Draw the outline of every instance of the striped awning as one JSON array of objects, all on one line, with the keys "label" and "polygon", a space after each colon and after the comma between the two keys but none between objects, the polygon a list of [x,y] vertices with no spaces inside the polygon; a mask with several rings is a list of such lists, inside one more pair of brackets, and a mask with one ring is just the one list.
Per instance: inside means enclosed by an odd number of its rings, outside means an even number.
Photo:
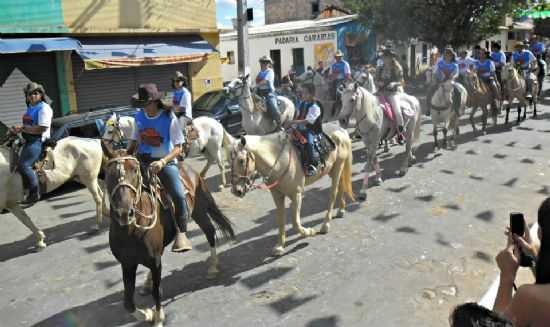
[{"label": "striped awning", "polygon": [[86,70],[113,68],[121,68],[154,65],[161,65],[191,62],[197,62],[205,60],[209,54],[214,51],[213,47],[206,41],[197,36],[181,36],[179,37],[145,38],[141,37],[133,38],[123,37],[117,38],[113,37],[103,38],[79,38],[83,48],[76,50],[84,62]]}]

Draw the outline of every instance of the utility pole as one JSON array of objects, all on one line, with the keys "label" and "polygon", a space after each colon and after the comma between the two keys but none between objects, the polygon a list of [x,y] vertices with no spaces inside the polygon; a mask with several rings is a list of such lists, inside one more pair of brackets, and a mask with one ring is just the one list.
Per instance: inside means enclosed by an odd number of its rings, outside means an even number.
[{"label": "utility pole", "polygon": [[248,23],[246,11],[247,9],[247,5],[246,0],[237,0],[237,24],[238,46],[238,71],[239,75],[243,76],[250,73],[249,60],[248,31]]}]

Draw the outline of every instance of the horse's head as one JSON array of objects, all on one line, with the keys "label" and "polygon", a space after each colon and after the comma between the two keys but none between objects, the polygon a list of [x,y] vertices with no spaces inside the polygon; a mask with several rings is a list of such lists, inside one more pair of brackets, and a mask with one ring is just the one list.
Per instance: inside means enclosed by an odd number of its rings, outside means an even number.
[{"label": "horse's head", "polygon": [[247,74],[246,76],[242,76],[233,80],[225,87],[226,93],[227,93],[232,97],[242,97],[245,92],[245,90],[248,84],[248,79],[249,75]]},{"label": "horse's head", "polygon": [[452,80],[448,80],[440,84],[440,85],[435,92],[432,98],[431,104],[438,107],[449,107],[452,103],[452,98],[454,86],[454,82]]},{"label": "horse's head", "polygon": [[231,173],[232,193],[240,197],[244,197],[245,194],[252,189],[256,173],[255,157],[253,153],[246,149],[246,138],[243,136],[240,141],[235,143],[231,155]]},{"label": "horse's head", "polygon": [[140,170],[140,165],[138,161],[135,157],[127,155],[124,150],[113,152],[104,147],[104,152],[108,159],[105,168],[105,186],[109,196],[111,212],[111,218],[117,222],[121,226],[136,225],[135,207],[141,196],[142,184],[142,178]]},{"label": "horse's head", "polygon": [[306,70],[305,72],[299,75],[295,78],[296,81],[302,83],[308,82],[313,83],[313,80],[315,76],[315,72],[311,70]]},{"label": "horse's head", "polygon": [[124,133],[120,125],[120,116],[114,112],[111,117],[106,121],[105,128],[104,132],[101,138],[105,141],[108,141],[114,144],[121,144],[125,137]]},{"label": "horse's head", "polygon": [[506,64],[505,64],[502,70],[502,79],[505,80],[511,79],[518,76],[517,71],[512,63],[508,63]]},{"label": "horse's head", "polygon": [[360,86],[357,83],[353,82],[351,83],[346,83],[341,90],[341,104],[342,104],[340,112],[338,119],[342,127],[347,128],[349,125],[349,121],[351,116],[356,109],[358,105],[358,101],[357,100],[359,96],[360,90],[359,91]]}]

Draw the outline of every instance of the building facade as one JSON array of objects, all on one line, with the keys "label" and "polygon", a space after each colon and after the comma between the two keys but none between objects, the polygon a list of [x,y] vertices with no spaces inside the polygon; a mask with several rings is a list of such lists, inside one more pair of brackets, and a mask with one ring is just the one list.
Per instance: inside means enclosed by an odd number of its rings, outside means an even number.
[{"label": "building facade", "polygon": [[217,29],[215,0],[154,0],[146,1],[124,0],[115,1],[69,0],[34,1],[4,0],[0,19],[0,94],[5,100],[0,105],[0,120],[8,124],[18,122],[25,107],[22,88],[29,79],[43,84],[52,100],[56,116],[98,108],[127,105],[131,96],[142,83],[150,82],[157,83],[162,91],[170,91],[170,79],[177,69],[186,75],[194,98],[212,89],[221,88],[222,84],[219,54],[217,50],[219,43],[219,33]]},{"label": "building facade", "polygon": [[323,11],[329,7],[344,8],[343,0],[267,0],[265,3],[265,24],[272,24],[293,21],[316,19]]},{"label": "building facade", "polygon": [[[375,35],[358,22],[354,14],[345,16],[325,19],[297,21],[253,27],[249,28],[248,40],[249,44],[250,67],[252,76],[256,75],[260,68],[258,62],[259,58],[265,55],[270,56],[274,62],[273,68],[275,72],[277,85],[283,76],[287,75],[292,65],[299,75],[309,66],[315,68],[321,60],[325,67],[329,67],[334,60],[334,55],[337,50],[344,52],[344,57],[353,66],[367,63],[374,60],[376,45]],[[236,60],[237,48],[237,33],[233,31],[220,35],[220,51],[225,60],[222,69],[224,81],[230,81],[238,76],[238,69]]]}]

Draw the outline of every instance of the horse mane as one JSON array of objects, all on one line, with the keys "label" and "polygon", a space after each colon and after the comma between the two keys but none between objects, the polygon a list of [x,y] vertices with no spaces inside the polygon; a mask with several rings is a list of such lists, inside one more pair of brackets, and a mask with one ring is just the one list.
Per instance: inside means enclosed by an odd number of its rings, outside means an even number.
[{"label": "horse mane", "polygon": [[[368,122],[376,122],[379,118],[376,116],[377,110],[376,110],[378,99],[364,88],[359,85],[358,90],[361,95],[360,108],[359,109],[364,108],[366,116]],[[373,108],[373,111],[368,109]],[[358,116],[355,118],[359,118],[359,114]]]}]

